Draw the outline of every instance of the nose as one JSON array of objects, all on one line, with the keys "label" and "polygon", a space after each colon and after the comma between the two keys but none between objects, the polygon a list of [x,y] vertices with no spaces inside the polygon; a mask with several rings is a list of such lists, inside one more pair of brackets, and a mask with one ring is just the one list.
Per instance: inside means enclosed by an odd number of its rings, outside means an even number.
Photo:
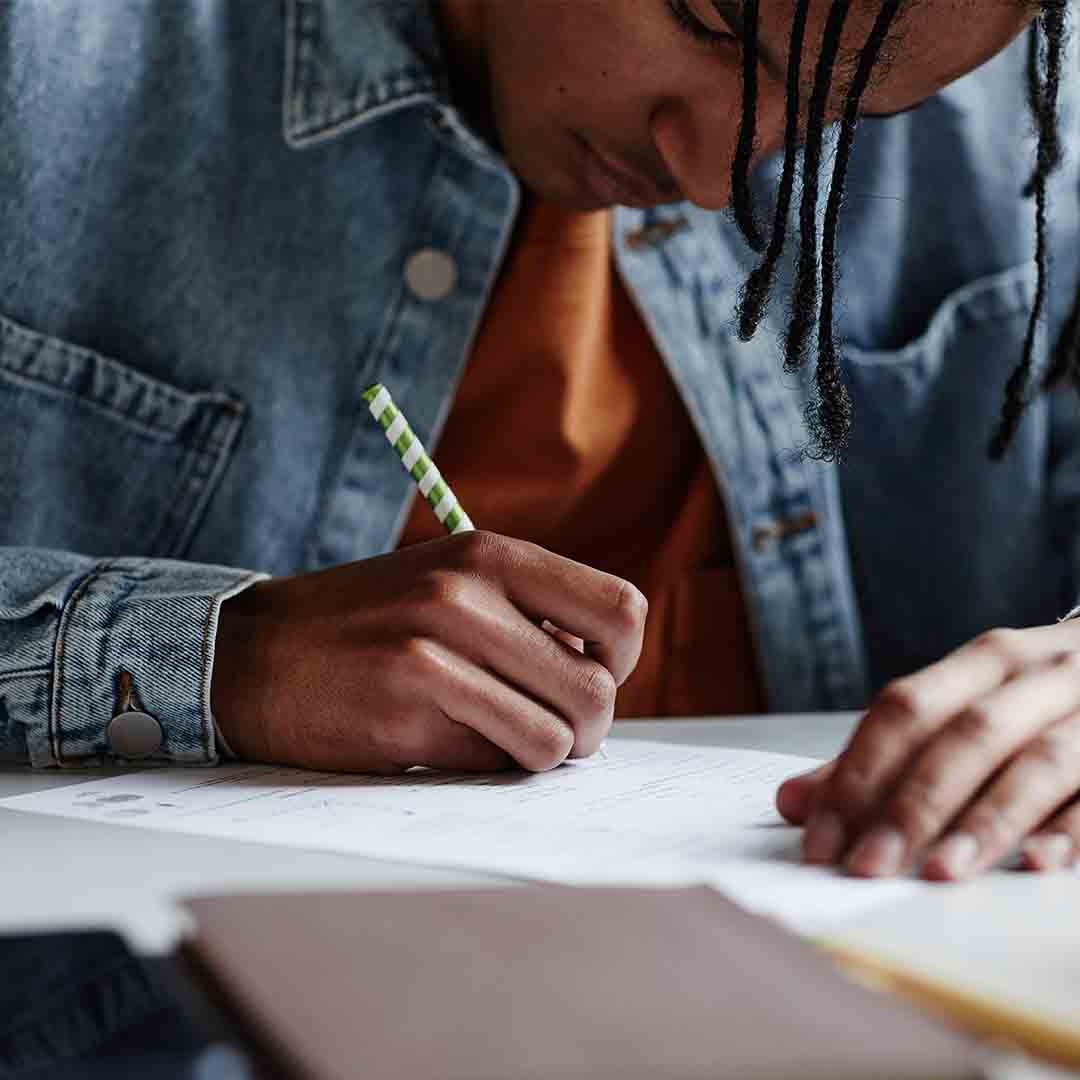
[{"label": "nose", "polygon": [[[650,117],[650,134],[656,148],[685,198],[705,209],[723,209],[729,205],[731,197],[731,174],[741,121],[741,109],[737,94],[727,100],[714,89],[711,94],[692,98],[672,98],[659,103]],[[781,145],[785,117],[782,106],[763,96],[758,106],[755,162]]]}]

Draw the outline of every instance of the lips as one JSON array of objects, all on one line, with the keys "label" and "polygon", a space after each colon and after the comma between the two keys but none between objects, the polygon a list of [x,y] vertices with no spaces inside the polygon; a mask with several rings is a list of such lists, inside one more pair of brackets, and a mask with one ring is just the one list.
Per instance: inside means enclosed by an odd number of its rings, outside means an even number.
[{"label": "lips", "polygon": [[634,170],[618,159],[600,150],[582,136],[578,136],[584,152],[584,181],[594,199],[602,206],[617,204],[635,208],[645,208],[671,201],[677,197],[674,183],[669,180],[659,182],[646,174]]}]

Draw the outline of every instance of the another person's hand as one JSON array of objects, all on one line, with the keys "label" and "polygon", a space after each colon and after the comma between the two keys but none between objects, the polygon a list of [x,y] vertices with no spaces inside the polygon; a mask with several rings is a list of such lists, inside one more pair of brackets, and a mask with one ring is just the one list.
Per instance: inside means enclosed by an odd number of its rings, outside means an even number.
[{"label": "another person's hand", "polygon": [[926,878],[955,881],[991,867],[1018,847],[1027,869],[1056,869],[1074,864],[1080,851],[1080,621],[1030,629],[991,631],[917,674],[891,683],[875,699],[843,753],[836,760],[780,786],[777,808],[793,824],[805,825],[804,858],[819,865],[839,863],[858,876],[887,876],[916,866]]},{"label": "another person's hand", "polygon": [[[535,772],[552,768],[570,756],[586,756],[598,749],[612,722],[616,690],[632,671],[640,654],[647,604],[633,585],[527,543],[476,531],[449,537],[329,570],[259,583],[222,604],[212,684],[211,710],[229,746],[242,758],[325,769],[395,773],[416,765],[487,771],[517,764]],[[572,635],[585,641],[584,651],[573,646]],[[562,632],[540,625],[549,618]]]}]

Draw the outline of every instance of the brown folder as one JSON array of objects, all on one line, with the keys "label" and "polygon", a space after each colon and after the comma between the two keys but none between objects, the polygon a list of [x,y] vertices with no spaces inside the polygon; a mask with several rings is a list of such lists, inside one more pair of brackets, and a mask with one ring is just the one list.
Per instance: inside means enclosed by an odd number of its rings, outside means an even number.
[{"label": "brown folder", "polygon": [[987,1049],[909,1007],[846,980],[818,950],[706,888],[667,890],[538,887],[473,891],[288,894],[200,898],[187,902],[197,927],[192,946],[201,963],[289,1074],[313,1080],[439,1078],[443,1080],[560,1080],[586,1077],[625,1080],[827,1078],[953,1078],[981,1076]]}]

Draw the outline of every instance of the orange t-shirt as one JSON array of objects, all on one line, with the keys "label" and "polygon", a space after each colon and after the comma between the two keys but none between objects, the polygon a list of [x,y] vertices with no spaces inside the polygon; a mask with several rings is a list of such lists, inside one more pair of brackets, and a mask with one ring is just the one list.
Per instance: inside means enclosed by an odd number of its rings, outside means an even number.
[{"label": "orange t-shirt", "polygon": [[[628,579],[644,592],[650,603],[643,652],[637,668],[618,693],[618,717],[751,713],[762,710],[753,650],[719,494],[701,443],[662,361],[615,268],[611,248],[609,211],[582,214],[535,202],[526,213],[487,312],[435,456],[440,468],[477,527],[533,541],[552,551]],[[428,506],[417,498],[399,544],[405,546],[445,534]]]}]

